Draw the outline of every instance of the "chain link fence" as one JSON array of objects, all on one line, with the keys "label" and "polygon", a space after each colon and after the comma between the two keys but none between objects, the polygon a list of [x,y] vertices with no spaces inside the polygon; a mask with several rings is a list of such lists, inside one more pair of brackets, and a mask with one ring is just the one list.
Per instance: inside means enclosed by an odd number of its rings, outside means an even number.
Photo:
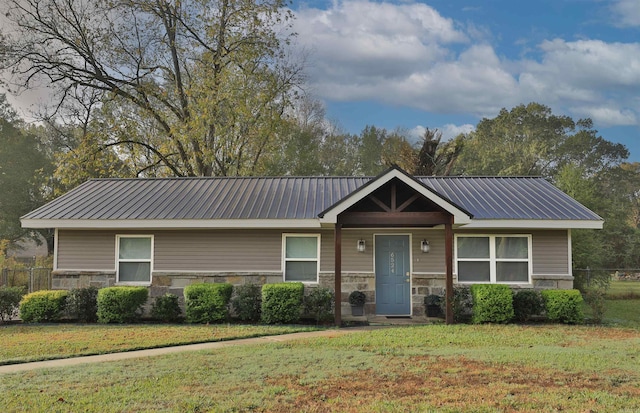
[{"label": "chain link fence", "polygon": [[32,267],[28,268],[3,268],[0,277],[0,286],[8,286],[6,287],[20,286],[24,287],[29,293],[41,290],[51,289],[51,275],[52,269],[47,267]]}]

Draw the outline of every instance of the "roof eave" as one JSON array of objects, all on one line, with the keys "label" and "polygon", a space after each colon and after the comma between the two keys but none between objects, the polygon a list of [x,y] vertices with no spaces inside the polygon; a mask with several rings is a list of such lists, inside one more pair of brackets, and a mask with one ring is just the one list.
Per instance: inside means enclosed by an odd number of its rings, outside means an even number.
[{"label": "roof eave", "polygon": [[213,219],[209,220],[201,219],[182,220],[152,219],[107,220],[95,219],[21,219],[22,228],[31,228],[35,229],[48,228],[71,229],[226,229],[231,228],[240,229],[245,228],[249,229],[264,228],[320,228],[319,219],[235,219],[219,220]]},{"label": "roof eave", "polygon": [[472,221],[468,224],[462,227],[466,229],[603,229],[604,220],[587,220],[547,219],[477,219]]}]

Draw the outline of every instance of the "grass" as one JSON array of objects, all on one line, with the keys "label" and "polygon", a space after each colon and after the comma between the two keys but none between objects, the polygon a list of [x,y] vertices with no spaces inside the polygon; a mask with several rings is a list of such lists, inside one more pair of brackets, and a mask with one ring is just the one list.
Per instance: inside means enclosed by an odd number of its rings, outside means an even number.
[{"label": "grass", "polygon": [[155,325],[151,324],[123,325],[108,325],[94,324],[88,325],[60,324],[58,325],[14,325],[0,326],[0,365],[60,358],[83,355],[90,355],[194,343],[217,341],[288,333],[313,330],[317,328],[305,326],[203,325]]},{"label": "grass", "polygon": [[0,381],[0,404],[8,411],[60,411],[149,412],[153,411],[272,412],[300,411],[313,412],[421,412],[425,411],[458,412],[551,411],[640,411],[640,330],[605,327],[545,325],[532,326],[501,325],[432,325],[384,329],[328,338],[237,347],[148,358],[4,375]]},{"label": "grass", "polygon": [[640,299],[640,281],[612,281],[609,286],[607,293],[607,299]]}]

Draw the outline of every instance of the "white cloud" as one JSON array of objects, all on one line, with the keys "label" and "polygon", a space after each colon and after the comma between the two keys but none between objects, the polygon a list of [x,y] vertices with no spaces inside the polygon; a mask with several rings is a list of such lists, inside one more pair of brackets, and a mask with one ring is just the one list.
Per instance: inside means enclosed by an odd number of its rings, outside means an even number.
[{"label": "white cloud", "polygon": [[[580,116],[586,114],[609,125],[638,124],[640,116],[639,106],[635,100],[640,93],[640,43],[609,43],[599,40],[578,40],[550,39],[537,44],[537,59],[508,58],[497,53],[492,44],[477,36],[472,23],[462,25],[441,15],[434,9],[423,4],[399,4],[381,3],[365,0],[346,0],[336,2],[328,10],[306,9],[299,12],[295,29],[300,35],[300,41],[314,51],[315,60],[312,64],[310,78],[314,88],[323,98],[344,101],[368,100],[440,113],[494,116],[502,108],[535,101],[551,106],[554,110]],[[640,1],[620,0],[616,5],[623,7],[640,6]]]},{"label": "white cloud", "polygon": [[633,27],[640,26],[640,0],[617,0],[610,6],[613,13],[616,25],[623,27]]},{"label": "white cloud", "polygon": [[[443,126],[435,128],[442,133],[442,141],[444,142],[452,139],[462,133],[465,134],[470,132],[474,130],[476,126],[469,124],[456,125],[452,124],[446,124]],[[408,131],[409,138],[411,142],[417,142],[421,139],[427,128],[426,126],[418,125]]]},{"label": "white cloud", "polygon": [[615,108],[615,104],[611,104],[611,107],[606,107],[602,106],[598,107],[581,107],[571,108],[572,112],[590,118],[595,122],[603,126],[621,126],[636,125],[638,121],[636,114],[632,111],[628,109],[621,109]]},{"label": "white cloud", "polygon": [[453,21],[442,17],[432,8],[423,4],[403,4],[375,3],[365,0],[337,2],[328,10],[309,8],[298,11],[294,29],[299,35],[300,41],[314,52],[313,71],[324,78],[336,78],[341,79],[348,76],[357,83],[357,77],[368,79],[373,78],[388,79],[406,76],[424,65],[428,65],[441,60],[449,51],[442,45],[467,41],[465,34],[454,27]]},{"label": "white cloud", "polygon": [[453,124],[446,124],[438,129],[442,131],[444,140],[448,140],[452,139],[461,134],[467,134],[475,130],[475,126],[470,124],[455,125]]},{"label": "white cloud", "polygon": [[[503,102],[512,95],[511,91],[516,85],[515,79],[502,68],[502,64],[492,48],[485,44],[467,45],[470,37],[451,20],[442,16],[434,9],[424,4],[400,4],[380,3],[364,0],[347,0],[333,4],[328,10],[308,8],[298,12],[295,27],[301,43],[314,52],[310,75],[314,88],[322,97],[335,100],[375,100],[396,105],[409,106],[436,112],[469,111],[478,114],[490,113],[502,107],[496,102]],[[452,49],[461,45],[466,47],[458,54]]]}]

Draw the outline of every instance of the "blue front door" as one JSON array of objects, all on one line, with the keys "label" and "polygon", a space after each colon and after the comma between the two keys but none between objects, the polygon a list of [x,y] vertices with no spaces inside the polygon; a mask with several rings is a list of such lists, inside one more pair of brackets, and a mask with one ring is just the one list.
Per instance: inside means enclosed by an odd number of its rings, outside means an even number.
[{"label": "blue front door", "polygon": [[408,235],[377,235],[375,239],[375,265],[376,287],[376,313],[380,315],[411,315],[410,272],[410,243]]}]

